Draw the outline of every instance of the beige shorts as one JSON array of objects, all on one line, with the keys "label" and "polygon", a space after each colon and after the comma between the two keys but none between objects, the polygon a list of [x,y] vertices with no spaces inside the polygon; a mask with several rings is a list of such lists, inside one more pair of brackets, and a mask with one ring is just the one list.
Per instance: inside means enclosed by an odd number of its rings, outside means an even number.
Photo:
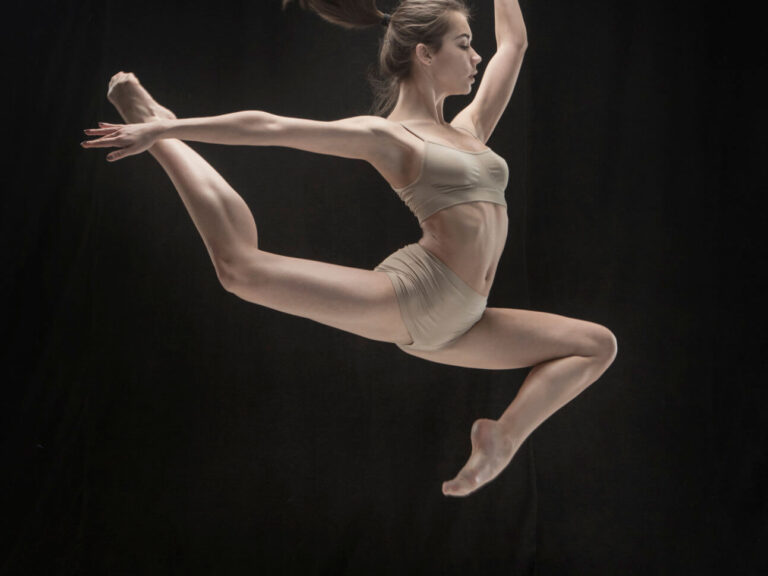
[{"label": "beige shorts", "polygon": [[417,243],[405,246],[388,257],[373,270],[387,273],[395,289],[403,321],[411,336],[413,343],[404,345],[396,344],[403,350],[432,351],[446,347],[465,333],[480,319],[487,305],[487,298],[470,287],[439,259]]}]

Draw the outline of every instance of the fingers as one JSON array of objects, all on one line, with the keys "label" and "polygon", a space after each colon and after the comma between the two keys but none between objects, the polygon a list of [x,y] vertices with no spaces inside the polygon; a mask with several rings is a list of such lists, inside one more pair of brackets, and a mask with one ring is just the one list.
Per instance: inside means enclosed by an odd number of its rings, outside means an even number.
[{"label": "fingers", "polygon": [[[132,155],[137,154],[144,149],[133,145],[110,152],[107,156],[106,159],[111,162]],[[93,148],[116,147],[121,146],[118,142],[120,138],[102,138],[97,140],[80,142],[82,146],[88,148]]]},{"label": "fingers", "polygon": [[95,140],[88,140],[81,142],[81,146],[89,148],[112,147],[119,146],[119,137],[115,137],[109,138],[107,137],[103,137]]},{"label": "fingers", "polygon": [[117,132],[117,129],[112,129],[107,128],[103,129],[85,129],[84,132],[86,135],[93,136],[104,136],[113,134]]},{"label": "fingers", "polygon": [[106,160],[112,162],[120,159],[124,157],[132,154],[129,148],[118,150],[107,155]]},{"label": "fingers", "polygon": [[137,154],[141,151],[135,147],[129,147],[110,152],[106,157],[107,161],[112,162],[123,158],[129,156]]},{"label": "fingers", "polygon": [[85,129],[84,132],[91,135],[101,135],[110,133],[115,131],[125,125],[105,123],[106,122],[98,122],[100,128],[95,128]]},{"label": "fingers", "polygon": [[115,131],[125,125],[120,125],[101,122],[98,122],[100,128],[95,128],[85,129],[84,133],[91,135],[101,135],[110,133]]},{"label": "fingers", "polygon": [[84,130],[88,132],[98,133],[102,133],[106,131],[114,131],[126,125],[123,124],[111,124],[102,122],[98,122],[100,128],[94,128]]},{"label": "fingers", "polygon": [[[109,138],[107,137],[103,137],[96,140],[86,141],[81,142],[81,146],[88,148],[116,147],[120,145],[118,142],[121,138],[117,137]],[[106,157],[107,161],[112,162],[136,153],[134,149],[136,147],[127,147],[111,152]]]},{"label": "fingers", "polygon": [[93,128],[83,130],[85,133],[96,134],[103,134],[117,131],[120,127],[114,126],[116,127]]},{"label": "fingers", "polygon": [[92,140],[87,140],[80,143],[83,148],[98,148],[115,147],[121,149],[110,152],[107,156],[107,161],[111,162],[132,155],[138,154],[147,148],[146,143],[142,144],[141,138],[137,138],[135,134],[128,128],[121,130],[127,125],[119,124],[114,124],[103,122],[98,122],[99,128],[84,129],[86,135],[98,137]]}]

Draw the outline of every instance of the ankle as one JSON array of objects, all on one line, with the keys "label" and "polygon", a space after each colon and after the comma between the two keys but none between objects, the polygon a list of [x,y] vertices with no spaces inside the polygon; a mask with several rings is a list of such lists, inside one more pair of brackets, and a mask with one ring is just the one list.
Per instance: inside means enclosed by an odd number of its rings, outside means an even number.
[{"label": "ankle", "polygon": [[135,123],[148,123],[155,122],[163,120],[163,118],[155,114],[143,114],[137,117],[140,119]]},{"label": "ankle", "polygon": [[499,430],[502,435],[516,446],[520,446],[528,434],[524,433],[520,428],[520,423],[517,419],[508,417],[506,418],[503,416],[498,419]]}]

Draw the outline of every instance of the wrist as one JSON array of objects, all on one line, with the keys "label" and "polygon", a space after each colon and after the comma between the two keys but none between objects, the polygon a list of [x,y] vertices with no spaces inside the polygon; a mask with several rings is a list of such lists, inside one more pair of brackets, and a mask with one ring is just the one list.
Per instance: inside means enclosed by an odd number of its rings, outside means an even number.
[{"label": "wrist", "polygon": [[172,123],[176,120],[165,118],[159,118],[152,121],[151,125],[152,127],[152,133],[155,137],[157,139],[167,138],[171,136],[167,135],[172,127]]}]

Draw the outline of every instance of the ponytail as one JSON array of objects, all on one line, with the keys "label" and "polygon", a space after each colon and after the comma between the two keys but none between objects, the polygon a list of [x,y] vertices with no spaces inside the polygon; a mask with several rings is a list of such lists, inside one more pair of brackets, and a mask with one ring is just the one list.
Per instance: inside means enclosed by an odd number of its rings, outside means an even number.
[{"label": "ponytail", "polygon": [[[378,66],[371,65],[367,77],[374,94],[374,101],[369,111],[372,115],[385,116],[397,105],[400,83],[411,76],[413,52],[417,44],[423,43],[436,53],[441,49],[443,37],[450,27],[449,12],[460,12],[470,21],[472,13],[463,0],[402,0],[391,14],[382,13],[376,6],[375,0],[297,0],[300,7],[314,12],[327,21],[347,29],[357,29],[384,25],[384,34],[380,36]],[[282,0],[282,10],[293,0]]]},{"label": "ponytail", "polygon": [[[357,29],[381,24],[385,14],[377,9],[375,0],[297,0],[299,5],[303,9],[313,11],[326,21],[348,29]],[[282,0],[282,7],[284,11],[292,0]]]}]

